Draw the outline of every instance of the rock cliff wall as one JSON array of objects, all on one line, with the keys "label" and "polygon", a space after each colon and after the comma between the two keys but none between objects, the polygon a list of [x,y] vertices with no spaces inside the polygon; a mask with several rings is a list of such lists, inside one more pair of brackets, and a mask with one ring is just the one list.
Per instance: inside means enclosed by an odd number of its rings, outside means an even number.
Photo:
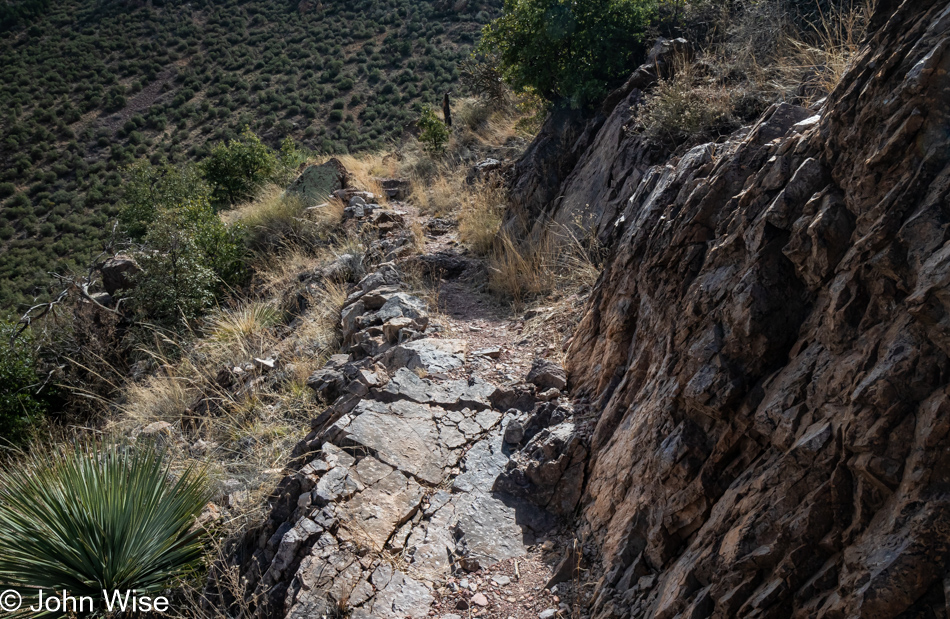
[{"label": "rock cliff wall", "polygon": [[540,234],[547,225],[585,235],[589,232],[604,242],[612,233],[612,223],[649,168],[667,160],[669,153],[666,148],[643,138],[640,134],[630,131],[636,107],[643,100],[644,92],[670,71],[675,55],[688,53],[687,41],[680,39],[670,41],[661,39],[650,53],[647,62],[631,75],[625,84],[610,94],[598,110],[586,114],[576,110],[557,109],[549,116],[536,138],[514,166],[509,189],[512,207],[506,212],[503,229],[514,238]]},{"label": "rock cliff wall", "polygon": [[[664,165],[643,170],[641,157],[624,152],[625,139],[597,165],[606,145],[574,157],[601,188],[591,208],[618,230],[613,252],[568,352],[571,387],[601,412],[591,441],[585,492],[581,504],[584,532],[600,549],[605,565],[593,608],[597,617],[799,617],[838,618],[947,617],[950,604],[947,555],[950,538],[950,139],[950,4],[945,0],[882,1],[866,49],[819,113],[783,104],[772,108],[758,123],[724,143],[700,146]],[[613,200],[620,195],[627,201],[619,217],[612,218]]]}]

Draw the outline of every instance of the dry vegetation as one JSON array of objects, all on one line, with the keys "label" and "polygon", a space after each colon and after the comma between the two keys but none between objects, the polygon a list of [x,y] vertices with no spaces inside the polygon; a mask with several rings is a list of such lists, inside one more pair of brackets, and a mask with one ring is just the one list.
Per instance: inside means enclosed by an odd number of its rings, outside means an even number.
[{"label": "dry vegetation", "polygon": [[754,121],[770,103],[785,101],[805,106],[815,105],[837,86],[858,52],[876,0],[848,0],[825,7],[817,2],[796,4],[803,13],[794,16],[785,0],[764,0],[756,3],[739,3],[731,9],[715,3],[696,2],[693,6],[695,14],[685,19],[685,34],[694,46],[696,58],[679,58],[671,77],[661,80],[638,114],[638,125],[648,134],[675,147],[723,137],[741,125]]},{"label": "dry vegetation", "polygon": [[467,197],[467,201],[463,206],[459,215],[459,234],[460,240],[468,245],[477,255],[484,256],[489,254],[495,243],[507,203],[507,199],[504,188],[497,182],[482,182],[474,185],[470,188]]},{"label": "dry vegetation", "polygon": [[512,300],[517,307],[529,302],[547,303],[554,299],[584,291],[589,291],[601,272],[596,262],[597,248],[579,240],[571,231],[558,226],[549,226],[538,237],[519,242],[504,234],[499,235],[489,257],[489,288],[495,293]]},{"label": "dry vegetation", "polygon": [[[225,541],[261,519],[270,492],[318,404],[305,381],[339,347],[339,313],[346,295],[345,285],[320,279],[302,285],[317,270],[345,253],[362,259],[368,245],[358,236],[343,233],[343,203],[335,199],[311,208],[276,187],[267,187],[258,198],[233,210],[228,216],[246,226],[252,238],[254,278],[248,292],[208,315],[188,333],[174,336],[157,329],[138,334],[134,355],[145,369],[118,383],[128,372],[111,367],[105,353],[92,346],[76,362],[119,394],[109,403],[102,396],[105,390],[89,387],[86,394],[109,419],[94,432],[137,440],[148,435],[167,444],[180,470],[197,463],[207,466],[226,494],[232,479],[239,490],[223,500],[229,511],[209,523],[215,532],[209,563],[222,556]],[[533,101],[510,101],[501,106],[471,97],[454,102],[455,129],[444,157],[432,157],[412,140],[396,152],[337,157],[352,175],[352,183],[383,197],[379,177],[408,177],[412,182],[410,201],[425,215],[457,219],[459,241],[488,263],[489,289],[520,310],[531,304],[537,309],[528,330],[545,331],[552,348],[569,331],[599,274],[600,247],[554,224],[524,240],[499,232],[508,197],[498,181],[467,182],[466,174],[475,159],[502,147],[514,151],[529,138],[543,108]],[[776,1],[751,4],[741,21],[712,29],[710,48],[695,62],[681,62],[672,79],[662,80],[640,112],[639,121],[650,135],[681,145],[691,140],[717,138],[758,112],[765,103],[781,98],[812,105],[836,86],[856,53],[871,10],[866,2],[825,14],[804,31],[773,10]],[[410,284],[438,308],[438,288],[409,273]],[[199,617],[200,584],[182,587],[181,594],[193,602],[180,606]],[[422,226],[416,220],[411,227],[419,251],[426,244]],[[220,583],[238,594],[241,584]]]}]

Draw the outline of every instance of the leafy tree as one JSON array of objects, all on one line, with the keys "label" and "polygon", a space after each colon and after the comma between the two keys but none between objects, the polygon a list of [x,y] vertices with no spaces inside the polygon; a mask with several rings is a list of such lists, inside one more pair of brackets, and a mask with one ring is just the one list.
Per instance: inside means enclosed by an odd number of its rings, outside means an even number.
[{"label": "leafy tree", "polygon": [[208,195],[209,191],[198,170],[190,166],[179,167],[167,165],[150,165],[146,160],[140,160],[126,169],[126,184],[119,214],[119,221],[124,231],[135,240],[140,240],[146,235],[149,226],[161,212],[172,210],[192,198]]},{"label": "leafy tree", "polygon": [[215,146],[207,160],[202,163],[205,175],[212,188],[212,201],[217,207],[229,206],[251,198],[258,189],[277,174],[279,163],[276,154],[259,139],[249,128],[246,127],[239,138]]},{"label": "leafy tree", "polygon": [[549,101],[567,100],[575,107],[582,107],[603,97],[614,84],[628,75],[637,64],[645,51],[643,43],[646,32],[656,12],[656,0],[587,0],[580,2],[569,0],[505,0],[504,14],[484,27],[478,49],[484,56],[498,55],[504,77],[517,92],[534,91]]},{"label": "leafy tree", "polygon": [[197,568],[202,558],[204,531],[193,523],[211,496],[205,474],[189,468],[179,476],[173,475],[167,453],[152,447],[97,446],[82,444],[49,454],[36,451],[0,472],[0,583],[22,594],[22,610],[11,617],[58,616],[54,613],[32,614],[27,607],[37,605],[37,590],[68,591],[72,597],[92,597],[95,608],[104,609],[103,591],[137,590],[138,594],[160,594],[172,579]]},{"label": "leafy tree", "polygon": [[426,150],[432,153],[439,153],[443,152],[450,136],[449,130],[443,121],[439,119],[435,112],[429,106],[425,106],[422,110],[419,118],[417,124],[420,130],[419,139]]}]

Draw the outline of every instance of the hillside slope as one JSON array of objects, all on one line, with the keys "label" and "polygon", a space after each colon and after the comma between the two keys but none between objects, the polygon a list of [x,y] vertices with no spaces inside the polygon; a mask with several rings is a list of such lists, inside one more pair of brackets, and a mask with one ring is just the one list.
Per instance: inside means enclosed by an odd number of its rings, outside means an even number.
[{"label": "hillside slope", "polygon": [[[946,554],[950,536],[950,440],[947,230],[950,183],[950,5],[944,0],[880,2],[866,50],[819,112],[782,104],[724,143],[702,145],[662,166],[627,171],[643,176],[618,219],[614,249],[567,354],[572,389],[598,411],[581,508],[584,536],[600,550],[605,566],[593,607],[595,617],[718,617],[947,617]],[[589,139],[590,150],[574,160],[614,162],[618,141]],[[576,204],[568,194],[558,204]],[[570,221],[570,212],[552,215]]]},{"label": "hillside slope", "polygon": [[35,296],[48,278],[45,272],[87,260],[110,232],[121,184],[120,168],[138,158],[179,162],[198,159],[215,143],[235,137],[246,124],[273,147],[289,136],[304,147],[323,152],[377,150],[404,137],[415,121],[419,104],[439,105],[444,92],[457,89],[458,61],[467,55],[482,25],[497,14],[501,1],[383,0],[266,3],[260,1],[111,3],[68,0],[0,35],[0,262],[0,312]]}]

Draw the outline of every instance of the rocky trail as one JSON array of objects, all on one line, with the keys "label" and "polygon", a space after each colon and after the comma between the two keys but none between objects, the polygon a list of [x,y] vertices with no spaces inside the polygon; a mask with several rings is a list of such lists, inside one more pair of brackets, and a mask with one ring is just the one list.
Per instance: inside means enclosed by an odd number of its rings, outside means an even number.
[{"label": "rocky trail", "polygon": [[[246,586],[244,597],[259,617],[372,617],[382,619],[434,617],[552,618],[580,615],[574,590],[580,579],[575,552],[567,552],[574,538],[564,525],[579,500],[586,454],[565,389],[567,376],[559,365],[541,358],[551,350],[545,342],[524,335],[524,322],[486,293],[486,267],[461,249],[453,225],[421,215],[411,205],[394,201],[387,208],[365,202],[374,196],[350,191],[346,216],[349,227],[375,226],[381,239],[369,248],[384,261],[352,287],[341,314],[344,348],[307,382],[328,406],[315,412],[311,433],[295,448],[293,461],[273,498],[271,515],[262,527],[248,536],[236,562]],[[432,305],[412,293],[409,273],[421,274],[432,288]],[[413,222],[425,229],[425,248],[419,253],[408,252]]]}]

